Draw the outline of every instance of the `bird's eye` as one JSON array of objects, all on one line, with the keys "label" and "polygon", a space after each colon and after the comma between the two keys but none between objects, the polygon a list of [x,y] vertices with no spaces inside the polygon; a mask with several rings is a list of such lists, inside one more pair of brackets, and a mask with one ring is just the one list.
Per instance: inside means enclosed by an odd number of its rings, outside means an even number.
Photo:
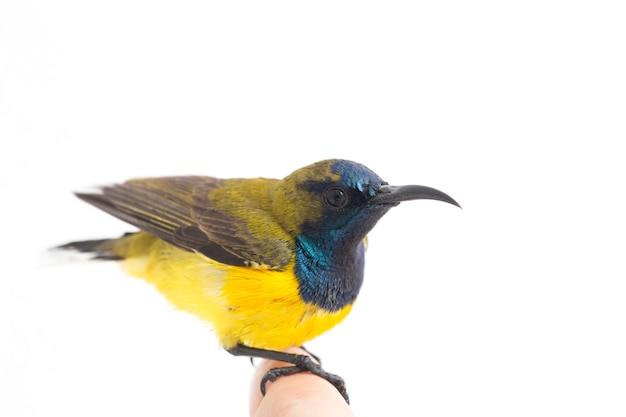
[{"label": "bird's eye", "polygon": [[345,191],[339,187],[333,187],[326,190],[325,195],[325,200],[328,205],[334,208],[340,208],[345,206],[348,201],[348,197]]}]

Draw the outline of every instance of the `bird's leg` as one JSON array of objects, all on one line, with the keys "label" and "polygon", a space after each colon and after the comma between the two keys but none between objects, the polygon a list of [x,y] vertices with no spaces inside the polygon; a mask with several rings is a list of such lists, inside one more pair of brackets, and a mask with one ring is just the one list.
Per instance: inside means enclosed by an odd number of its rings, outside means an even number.
[{"label": "bird's leg", "polygon": [[309,351],[309,350],[302,345],[301,344],[300,349],[301,349],[308,353],[316,361],[321,365],[322,363],[321,358],[318,356]]},{"label": "bird's leg", "polygon": [[316,363],[308,355],[297,354],[250,347],[242,344],[238,344],[233,347],[226,350],[233,355],[238,356],[246,356],[291,363],[295,366],[274,368],[270,369],[261,380],[260,388],[263,395],[266,393],[266,385],[268,381],[274,382],[279,377],[307,371],[328,381],[338,390],[348,404],[349,399],[345,384],[342,378],[337,375],[324,371],[320,365]]}]

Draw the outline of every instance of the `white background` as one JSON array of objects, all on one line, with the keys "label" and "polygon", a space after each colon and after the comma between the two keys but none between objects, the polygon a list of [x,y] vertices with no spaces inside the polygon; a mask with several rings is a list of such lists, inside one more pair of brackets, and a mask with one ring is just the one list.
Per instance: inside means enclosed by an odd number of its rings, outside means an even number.
[{"label": "white background", "polygon": [[618,1],[475,1],[399,2],[151,1],[133,0],[98,2],[1,0],[0,5],[0,111],[2,215],[0,290],[0,416],[242,416],[247,414],[247,394],[252,368],[247,360],[223,353],[205,324],[170,307],[151,286],[123,274],[114,264],[50,261],[45,249],[70,240],[114,236],[133,229],[78,200],[71,192],[134,177],[197,174],[225,177],[282,177],[302,166],[324,158],[347,158],[366,164],[392,184],[425,184],[450,193],[465,209],[428,201],[406,203],[391,211],[370,235],[365,285],[354,311],[343,324],[308,345],[324,359],[326,368],[346,378],[357,415],[492,416],[622,416],[626,414],[626,275],[625,258],[626,16]]}]

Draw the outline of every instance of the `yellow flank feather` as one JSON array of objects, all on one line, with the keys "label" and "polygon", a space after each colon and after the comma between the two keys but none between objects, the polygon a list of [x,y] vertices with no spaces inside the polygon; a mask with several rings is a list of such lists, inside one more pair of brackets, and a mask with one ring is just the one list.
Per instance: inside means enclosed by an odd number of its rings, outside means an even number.
[{"label": "yellow flank feather", "polygon": [[351,310],[351,304],[336,312],[329,312],[303,301],[299,295],[297,278],[293,273],[293,263],[282,270],[231,266],[218,263],[200,254],[181,250],[145,232],[141,232],[115,241],[112,251],[126,259],[120,262],[124,269],[130,274],[144,279],[152,284],[177,308],[191,313],[212,324],[223,347],[227,349],[239,343],[259,348],[281,350],[290,346],[301,345],[323,333],[343,320]]}]

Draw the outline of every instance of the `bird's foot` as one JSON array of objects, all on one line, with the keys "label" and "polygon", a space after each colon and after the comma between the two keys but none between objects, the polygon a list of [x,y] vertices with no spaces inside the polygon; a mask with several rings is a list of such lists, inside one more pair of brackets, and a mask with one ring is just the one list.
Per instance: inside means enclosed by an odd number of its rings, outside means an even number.
[{"label": "bird's foot", "polygon": [[309,372],[324,379],[333,385],[339,392],[349,405],[349,398],[344,380],[340,376],[324,371],[320,365],[312,360],[309,356],[303,355],[296,355],[298,363],[294,363],[294,366],[274,368],[270,369],[261,380],[260,389],[262,394],[265,395],[267,382],[273,382],[280,377],[287,376],[303,372]]},{"label": "bird's foot", "polygon": [[242,344],[238,344],[226,350],[236,356],[247,356],[290,363],[294,365],[292,366],[273,368],[268,371],[261,380],[260,389],[262,394],[265,395],[267,382],[273,382],[280,377],[291,375],[302,372],[309,372],[322,378],[331,383],[339,392],[348,404],[349,398],[344,380],[337,375],[324,371],[319,363],[319,358],[303,348],[310,356],[250,347]]},{"label": "bird's foot", "polygon": [[320,365],[322,364],[321,358],[310,351],[304,346],[302,344],[299,348],[303,350],[310,356]]}]

